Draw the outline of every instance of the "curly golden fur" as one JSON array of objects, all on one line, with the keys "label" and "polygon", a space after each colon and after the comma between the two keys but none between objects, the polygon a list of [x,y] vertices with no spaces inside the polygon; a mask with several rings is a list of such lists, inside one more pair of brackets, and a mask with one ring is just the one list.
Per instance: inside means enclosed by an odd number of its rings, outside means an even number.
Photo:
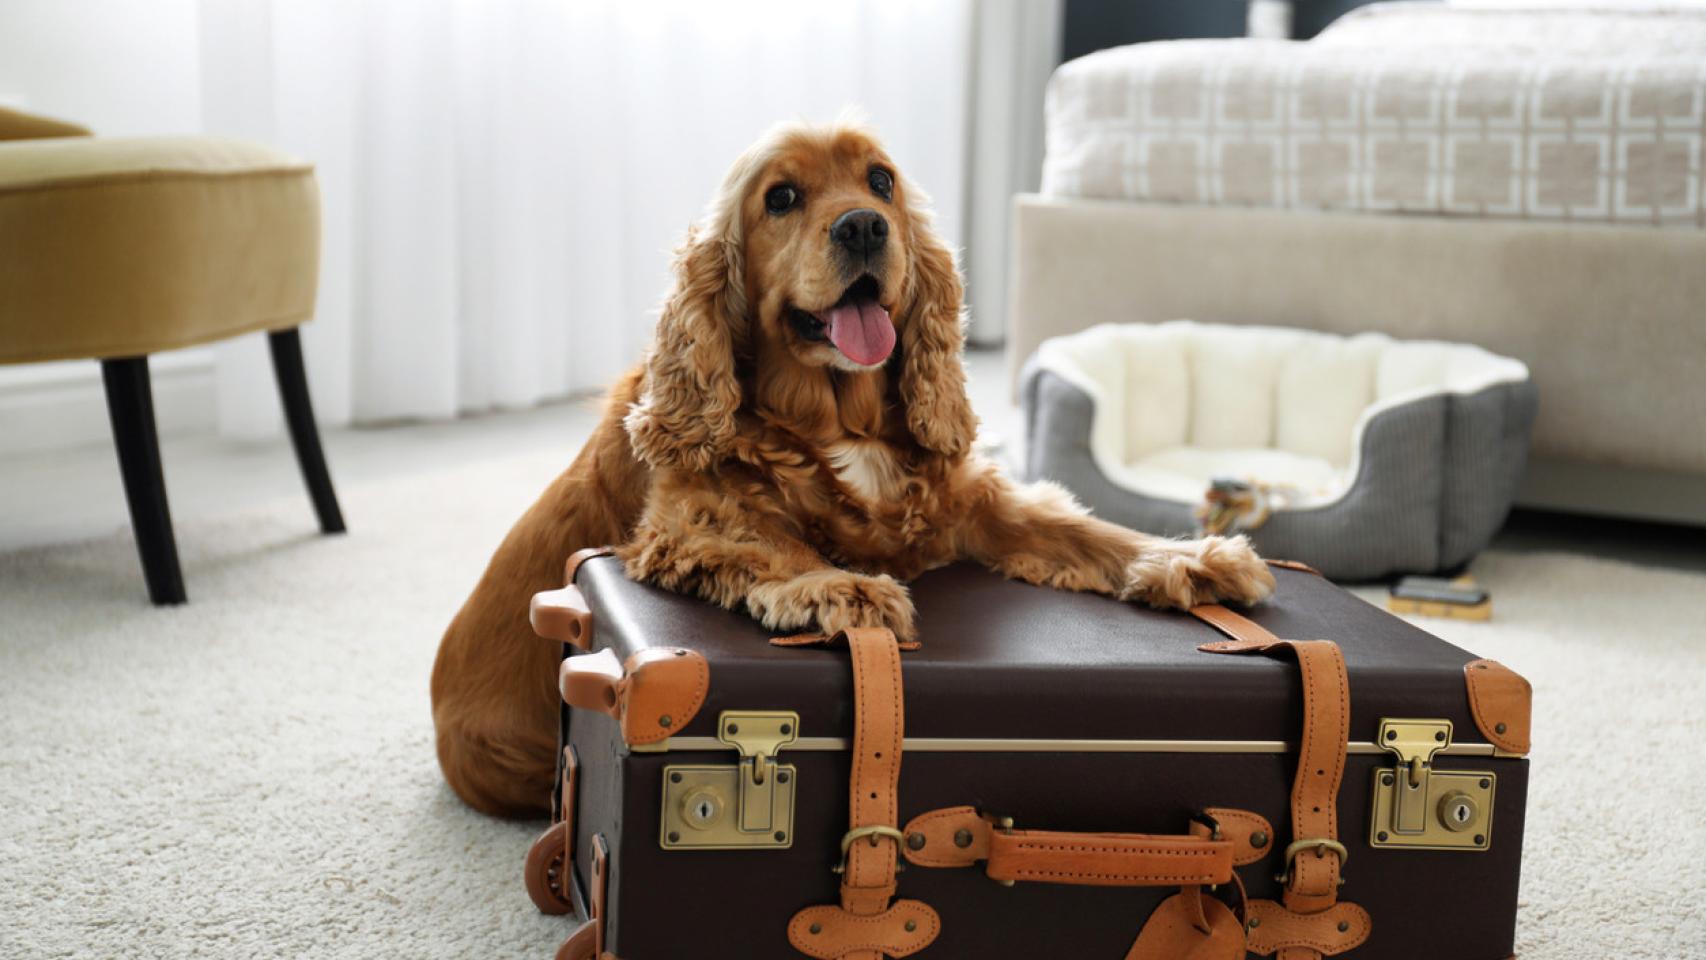
[{"label": "curly golden fur", "polygon": [[538,814],[547,805],[555,763],[555,646],[533,637],[526,621],[530,594],[557,586],[566,555],[581,547],[613,543],[629,574],[749,614],[777,631],[881,625],[908,639],[918,630],[905,581],[953,560],[970,559],[1019,580],[1178,608],[1212,600],[1255,602],[1270,591],[1273,577],[1241,538],[1178,541],[1155,538],[1093,518],[1056,485],[1016,483],[970,449],[976,428],[962,370],[962,286],[951,252],[933,232],[924,195],[901,175],[871,135],[855,127],[790,125],[767,135],[736,162],[704,220],[691,231],[675,262],[676,279],[646,361],[613,388],[606,416],[585,450],[512,530],[443,639],[431,684],[440,763],[452,788],[476,809],[503,815]]}]

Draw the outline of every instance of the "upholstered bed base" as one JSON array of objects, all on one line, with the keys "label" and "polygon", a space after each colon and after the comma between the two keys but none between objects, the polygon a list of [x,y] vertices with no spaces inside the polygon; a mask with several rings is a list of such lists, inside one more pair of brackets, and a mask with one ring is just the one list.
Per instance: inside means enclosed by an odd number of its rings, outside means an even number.
[{"label": "upholstered bed base", "polygon": [[1706,232],[1683,230],[1087,201],[1025,196],[1017,200],[1007,348],[1016,387],[1020,367],[1044,339],[1108,322],[1156,322],[1173,319],[1296,326],[1349,335],[1372,329],[1398,338],[1471,342],[1529,365],[1540,400],[1530,470],[1518,503],[1706,524]]}]

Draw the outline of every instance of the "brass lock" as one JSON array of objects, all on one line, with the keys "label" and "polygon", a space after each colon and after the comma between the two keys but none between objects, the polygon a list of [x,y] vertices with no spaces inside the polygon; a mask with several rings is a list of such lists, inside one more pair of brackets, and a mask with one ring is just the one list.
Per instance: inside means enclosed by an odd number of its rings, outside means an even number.
[{"label": "brass lock", "polygon": [[1441,798],[1437,810],[1438,818],[1441,824],[1453,832],[1462,832],[1469,829],[1480,816],[1479,806],[1475,799],[1463,791],[1454,791]]},{"label": "brass lock", "polygon": [[1382,719],[1378,743],[1398,758],[1395,767],[1376,768],[1373,772],[1370,844],[1375,847],[1467,851],[1484,851],[1490,848],[1496,775],[1491,772],[1435,770],[1431,764],[1435,755],[1451,745],[1452,725],[1448,719]]},{"label": "brass lock", "polygon": [[720,791],[710,787],[702,787],[689,793],[682,802],[681,815],[685,823],[691,827],[702,830],[711,829],[721,818],[725,805]]},{"label": "brass lock", "polygon": [[664,766],[660,845],[665,849],[785,849],[792,846],[796,770],[792,765],[777,763],[776,753],[798,738],[798,714],[778,711],[726,711],[719,716],[719,741],[735,749],[739,757],[732,763]]}]

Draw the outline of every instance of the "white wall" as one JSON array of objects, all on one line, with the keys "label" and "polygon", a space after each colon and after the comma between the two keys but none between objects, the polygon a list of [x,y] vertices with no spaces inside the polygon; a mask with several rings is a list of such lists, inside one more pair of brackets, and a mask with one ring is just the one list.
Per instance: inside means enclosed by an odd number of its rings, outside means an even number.
[{"label": "white wall", "polygon": [[196,0],[3,0],[0,4],[0,97],[31,110],[80,122],[105,135],[199,132],[202,115],[198,50],[198,6]]}]

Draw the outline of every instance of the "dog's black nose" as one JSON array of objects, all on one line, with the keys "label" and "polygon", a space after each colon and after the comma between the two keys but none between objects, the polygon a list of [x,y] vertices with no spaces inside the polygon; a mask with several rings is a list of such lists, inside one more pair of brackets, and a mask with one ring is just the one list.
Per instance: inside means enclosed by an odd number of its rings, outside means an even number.
[{"label": "dog's black nose", "polygon": [[866,257],[882,249],[888,235],[889,225],[884,217],[873,209],[861,208],[844,213],[834,221],[830,229],[832,241],[842,246],[856,256]]}]

